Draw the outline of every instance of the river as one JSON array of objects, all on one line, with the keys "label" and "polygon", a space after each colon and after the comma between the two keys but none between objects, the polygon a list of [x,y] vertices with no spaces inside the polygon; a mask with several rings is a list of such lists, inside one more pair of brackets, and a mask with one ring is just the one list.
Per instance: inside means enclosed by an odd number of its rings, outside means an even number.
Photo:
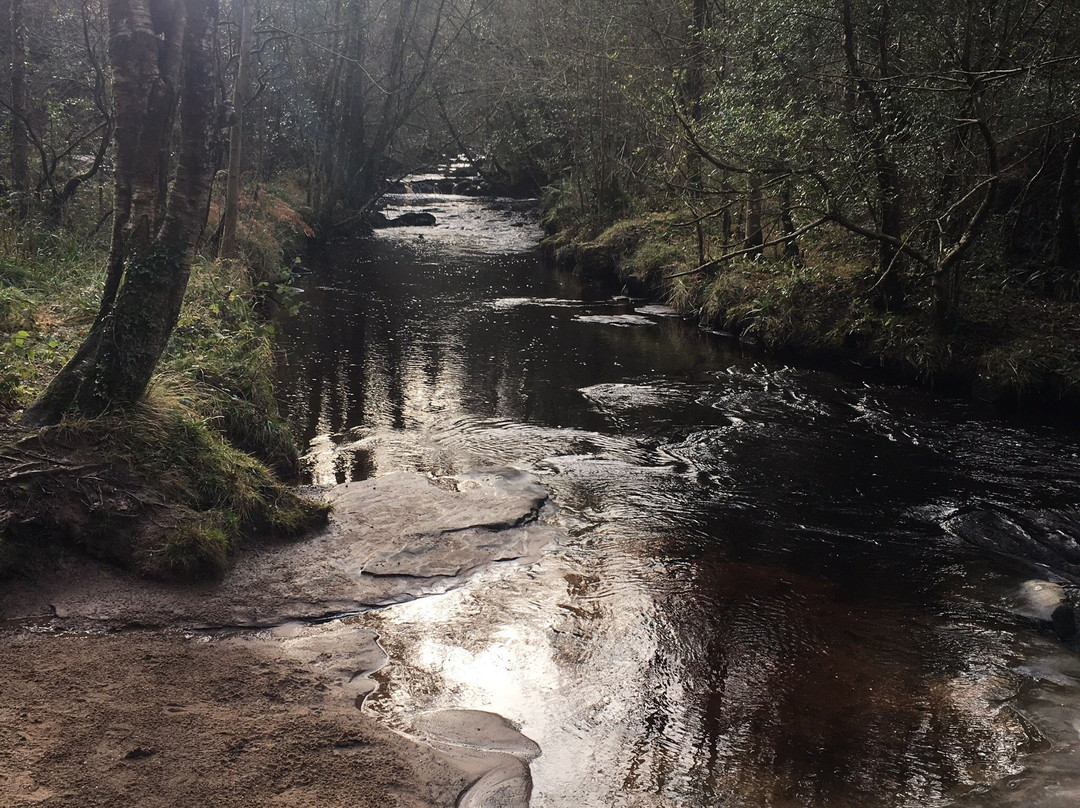
[{"label": "river", "polygon": [[308,442],[307,469],[315,485],[355,481],[404,470],[440,475],[508,465],[537,473],[553,497],[540,516],[564,535],[532,563],[497,563],[448,591],[348,619],[377,632],[390,658],[364,708],[406,732],[419,711],[457,707],[499,713],[539,744],[542,754],[531,763],[536,808],[607,806],[1073,806],[1080,803],[1080,657],[1044,622],[1059,596],[1074,594],[1080,459],[1076,434],[1057,426],[1006,422],[974,405],[858,376],[792,367],[743,351],[733,339],[703,332],[662,307],[588,290],[539,258],[535,219],[511,200],[415,195],[390,198],[394,207],[433,211],[437,227],[389,229],[329,246],[299,281],[302,311],[282,325],[282,403]]}]

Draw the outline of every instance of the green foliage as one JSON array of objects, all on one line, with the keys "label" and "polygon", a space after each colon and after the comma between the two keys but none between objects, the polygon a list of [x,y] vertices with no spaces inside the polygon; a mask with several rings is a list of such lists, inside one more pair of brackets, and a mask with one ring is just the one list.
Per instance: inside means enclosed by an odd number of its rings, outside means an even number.
[{"label": "green foliage", "polygon": [[63,228],[52,228],[34,220],[18,222],[0,217],[0,382],[0,407],[11,409],[27,404],[37,390],[53,376],[76,347],[86,326],[92,318],[100,290],[102,252],[99,246],[79,238]]},{"label": "green foliage", "polygon": [[[658,213],[620,221],[593,239],[566,230],[550,238],[566,255],[579,255],[602,248],[614,262],[622,279],[646,281],[676,308],[696,316],[702,324],[738,333],[770,349],[787,351],[804,356],[857,361],[865,365],[887,366],[908,377],[935,384],[968,385],[978,395],[991,399],[1035,397],[1052,400],[1080,397],[1080,313],[1075,303],[1052,301],[1012,282],[1009,273],[984,273],[974,277],[962,301],[954,331],[940,335],[932,325],[930,297],[911,295],[911,305],[900,313],[881,310],[876,297],[877,275],[870,256],[853,255],[843,231],[826,229],[804,240],[801,261],[786,259],[775,249],[753,260],[744,255],[699,273],[690,272],[697,267],[695,230],[678,214]],[[711,219],[703,225],[706,244],[715,244],[723,237]]]},{"label": "green foliage", "polygon": [[187,380],[190,397],[222,433],[238,448],[251,453],[286,476],[294,476],[298,469],[298,454],[291,433],[279,416],[273,386],[272,327],[257,314],[253,287],[248,270],[238,262],[199,262],[194,266],[184,307],[161,365],[161,372],[166,375]]},{"label": "green foliage", "polygon": [[[759,0],[737,4],[707,4],[706,20],[694,17],[690,3],[637,4],[610,18],[595,1],[577,0],[554,7],[511,0],[492,13],[487,36],[474,43],[483,56],[501,63],[523,102],[482,110],[493,141],[529,150],[528,141],[513,137],[520,122],[541,134],[550,184],[544,197],[549,248],[564,261],[595,266],[601,249],[638,279],[692,269],[700,249],[705,261],[747,247],[751,230],[769,239],[824,219],[845,226],[846,236],[832,229],[827,264],[864,261],[877,273],[856,290],[861,304],[889,308],[893,319],[851,315],[851,329],[839,327],[830,342],[865,342],[883,353],[905,354],[926,378],[954,363],[948,354],[970,325],[969,298],[988,288],[983,274],[992,267],[1025,282],[1024,292],[1064,302],[1080,298],[1080,268],[1054,265],[1068,205],[1066,157],[1080,110],[1080,4],[1032,4],[1007,1],[977,8],[965,3],[838,3],[821,0]],[[756,261],[707,292],[688,279],[670,292],[707,317],[724,310],[766,341],[784,344],[818,328],[807,321],[820,297],[828,302],[827,322],[844,307],[835,298],[853,291],[842,283],[832,290],[797,271],[786,281]],[[636,233],[643,210],[689,212],[706,230],[700,247],[690,232]],[[923,333],[928,310],[935,311],[937,337]],[[909,251],[898,260],[884,244],[902,243]],[[798,241],[804,252],[820,234],[808,233]],[[811,303],[805,318],[789,300]]]},{"label": "green foliage", "polygon": [[689,231],[681,224],[679,217],[669,214],[650,214],[620,220],[605,229],[593,241],[580,245],[580,249],[599,249],[618,267],[623,276],[649,284],[657,283],[664,275],[685,266],[690,260],[692,246],[688,238]]},{"label": "green foliage", "polygon": [[670,272],[686,263],[686,252],[670,242],[654,241],[646,241],[638,246],[628,258],[625,264],[627,272],[631,275],[641,280],[655,280]]},{"label": "green foliage", "polygon": [[200,515],[192,511],[169,537],[168,541],[158,551],[153,566],[143,570],[152,575],[167,574],[190,579],[218,576],[226,570],[231,556],[233,543],[226,531],[214,524],[214,520]]},{"label": "green foliage", "polygon": [[18,331],[23,331],[33,327],[33,301],[23,292],[17,288],[6,286],[0,286],[0,332],[8,334]]},{"label": "green foliage", "polygon": [[[82,543],[87,549],[151,575],[200,577],[221,574],[236,547],[248,537],[292,537],[326,520],[326,506],[296,497],[270,469],[285,477],[296,475],[299,455],[288,427],[279,416],[273,389],[272,327],[258,313],[259,292],[290,295],[281,261],[278,247],[273,282],[253,280],[253,271],[242,262],[195,261],[181,315],[147,396],[130,412],[89,420],[71,417],[50,433],[50,446],[82,462],[109,461],[105,469],[94,473],[106,493],[97,505],[83,500],[81,486],[71,486],[61,477],[35,488],[36,494],[18,505],[53,526],[40,534]],[[104,248],[81,241],[62,229],[55,232],[29,224],[24,230],[12,224],[0,230],[0,266],[4,271],[0,294],[0,406],[9,411],[27,405],[82,342],[99,296]],[[53,514],[83,513],[74,524],[52,524]],[[10,540],[0,544],[0,555],[14,556]]]}]

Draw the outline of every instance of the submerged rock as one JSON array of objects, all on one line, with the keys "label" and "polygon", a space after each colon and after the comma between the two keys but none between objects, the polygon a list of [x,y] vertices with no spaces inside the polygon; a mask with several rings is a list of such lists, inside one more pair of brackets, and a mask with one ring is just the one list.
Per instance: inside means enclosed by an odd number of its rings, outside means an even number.
[{"label": "submerged rock", "polygon": [[1080,576],[1080,513],[1075,510],[1019,509],[990,506],[980,506],[956,515],[942,523],[945,530],[970,546],[1029,565],[1040,565],[1080,582]]},{"label": "submerged rock", "polygon": [[457,808],[528,808],[533,786],[529,762],[541,754],[540,747],[502,716],[490,712],[471,710],[442,710],[420,715],[414,721],[414,732],[444,754],[449,763],[463,771],[471,782],[458,799]]},{"label": "submerged rock", "polygon": [[530,761],[541,755],[541,749],[536,742],[526,736],[506,718],[496,713],[475,710],[453,709],[435,711],[419,715],[414,720],[414,730],[428,741],[435,744],[465,747],[513,755],[525,761]]},{"label": "submerged rock", "polygon": [[656,321],[648,317],[635,314],[613,314],[611,315],[580,315],[573,319],[578,322],[591,323],[621,327],[649,327],[657,325]]},{"label": "submerged rock", "polygon": [[1017,615],[1031,620],[1063,641],[1067,641],[1076,635],[1077,627],[1073,604],[1067,591],[1062,585],[1042,580],[1028,580],[1023,583],[1010,604],[1010,610]]},{"label": "submerged rock", "polygon": [[1051,627],[1057,637],[1063,640],[1068,640],[1073,638],[1077,633],[1077,625],[1074,607],[1068,603],[1063,603],[1056,608],[1051,615]]},{"label": "submerged rock", "polygon": [[370,224],[376,229],[417,226],[433,226],[437,224],[436,216],[426,211],[408,211],[392,219],[381,213],[373,214],[369,219]]}]

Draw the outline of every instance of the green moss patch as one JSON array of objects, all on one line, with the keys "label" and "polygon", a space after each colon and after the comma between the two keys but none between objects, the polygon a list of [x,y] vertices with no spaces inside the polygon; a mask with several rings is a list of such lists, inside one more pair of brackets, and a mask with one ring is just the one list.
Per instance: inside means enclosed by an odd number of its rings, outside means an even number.
[{"label": "green moss patch", "polygon": [[74,418],[37,433],[26,433],[8,444],[5,456],[15,460],[0,488],[0,504],[9,513],[19,515],[5,526],[4,535],[10,545],[38,544],[46,540],[80,547],[90,553],[154,577],[213,577],[224,572],[237,546],[252,538],[291,538],[326,522],[327,506],[299,498],[272,475],[264,464],[236,448],[171,393],[158,389],[125,416],[108,416],[92,420]]}]

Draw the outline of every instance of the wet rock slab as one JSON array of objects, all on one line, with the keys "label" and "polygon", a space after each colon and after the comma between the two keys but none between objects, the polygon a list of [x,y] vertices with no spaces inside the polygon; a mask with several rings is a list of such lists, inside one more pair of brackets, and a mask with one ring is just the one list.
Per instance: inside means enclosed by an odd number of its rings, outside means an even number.
[{"label": "wet rock slab", "polygon": [[[345,488],[335,498],[335,517],[347,532],[374,536],[362,571],[370,575],[391,576],[436,577],[459,576],[480,565],[493,561],[514,559],[528,555],[536,537],[528,530],[547,498],[547,492],[531,474],[509,469],[493,473],[461,475],[445,480],[442,488],[414,474],[402,473]],[[423,503],[424,509],[414,509],[417,502]],[[400,533],[400,541],[387,540]]]},{"label": "wet rock slab", "polygon": [[36,618],[87,619],[139,625],[268,626],[291,620],[314,619],[407,600],[454,586],[455,580],[493,562],[532,557],[555,536],[555,530],[536,519],[548,495],[535,476],[513,469],[500,469],[436,479],[405,472],[333,488],[328,495],[335,508],[328,528],[315,537],[292,544],[261,546],[239,556],[233,569],[221,582],[197,586],[151,583],[87,559],[69,559],[34,581],[15,584],[0,594],[0,618],[12,620]]},{"label": "wet rock slab", "polygon": [[653,326],[657,325],[656,321],[648,317],[636,314],[615,314],[611,315],[581,315],[573,319],[578,322],[599,324],[620,327],[630,327]]},{"label": "wet rock slab", "polygon": [[470,782],[457,801],[458,808],[528,808],[533,786],[529,763],[541,754],[540,747],[500,715],[478,710],[442,710],[417,716],[414,721],[414,733],[445,755],[445,760],[465,774]]}]

